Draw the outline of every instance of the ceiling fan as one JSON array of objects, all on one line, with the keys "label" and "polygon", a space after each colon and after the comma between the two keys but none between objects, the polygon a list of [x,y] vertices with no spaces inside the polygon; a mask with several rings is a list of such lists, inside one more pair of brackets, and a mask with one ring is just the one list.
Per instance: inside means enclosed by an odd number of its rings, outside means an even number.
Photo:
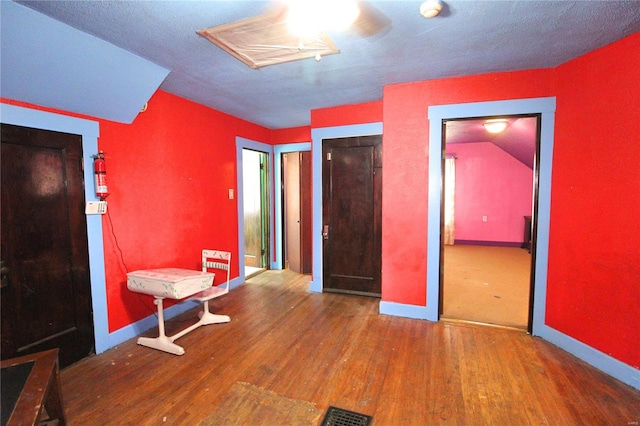
[{"label": "ceiling fan", "polygon": [[346,24],[363,38],[383,33],[391,27],[391,20],[370,3],[365,1],[331,0],[292,0],[285,3],[280,3],[271,10],[258,16],[230,23],[197,30],[198,34],[215,44],[253,69],[313,57],[318,61],[324,56],[341,52],[325,32],[336,28],[336,23]]}]

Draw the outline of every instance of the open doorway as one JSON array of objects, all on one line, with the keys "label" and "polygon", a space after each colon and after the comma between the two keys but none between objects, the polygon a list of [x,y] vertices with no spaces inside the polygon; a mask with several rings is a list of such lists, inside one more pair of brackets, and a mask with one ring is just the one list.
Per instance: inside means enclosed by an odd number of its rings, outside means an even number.
[{"label": "open doorway", "polygon": [[242,155],[244,238],[244,253],[245,277],[248,278],[269,268],[269,249],[270,243],[269,238],[270,232],[269,225],[270,221],[269,206],[270,197],[269,192],[269,154],[249,149],[243,149]]},{"label": "open doorway", "polygon": [[[440,309],[441,318],[490,324],[517,328],[525,330],[530,329],[533,284],[532,280],[531,225],[535,210],[536,191],[535,164],[539,138],[540,116],[528,115],[445,120],[443,131],[443,186],[441,232],[441,274]],[[502,124],[503,128],[492,134],[484,123]]]},{"label": "open doorway", "polygon": [[312,267],[312,240],[311,236],[312,218],[311,191],[311,153],[307,151],[293,151],[281,154],[282,173],[281,177],[282,199],[282,224],[283,235],[282,242],[282,258],[284,262],[284,268],[302,274],[310,274]]}]

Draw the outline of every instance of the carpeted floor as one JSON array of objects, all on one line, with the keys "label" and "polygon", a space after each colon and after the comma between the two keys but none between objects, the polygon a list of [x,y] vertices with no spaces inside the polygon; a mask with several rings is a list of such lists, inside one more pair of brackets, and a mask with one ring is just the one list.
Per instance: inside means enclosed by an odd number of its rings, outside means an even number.
[{"label": "carpeted floor", "polygon": [[472,321],[526,329],[528,322],[529,292],[531,256],[525,249],[517,248],[461,245],[445,246],[444,259],[444,267],[443,318]]},{"label": "carpeted floor", "polygon": [[266,390],[251,384],[242,382],[236,382],[210,415],[199,423],[199,426],[252,426],[267,425],[315,425],[319,422],[322,411],[309,402],[286,398],[274,392]]}]

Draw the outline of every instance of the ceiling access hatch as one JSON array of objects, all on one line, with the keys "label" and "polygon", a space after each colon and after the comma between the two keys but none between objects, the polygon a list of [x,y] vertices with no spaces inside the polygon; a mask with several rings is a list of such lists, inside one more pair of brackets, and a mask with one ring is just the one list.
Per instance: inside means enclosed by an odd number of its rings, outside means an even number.
[{"label": "ceiling access hatch", "polygon": [[317,59],[324,56],[340,53],[340,51],[326,34],[321,33],[316,37],[299,37],[290,32],[287,23],[286,14],[278,12],[272,12],[231,23],[198,30],[197,34],[207,39],[244,63],[251,68],[256,69],[267,66],[315,57]]}]

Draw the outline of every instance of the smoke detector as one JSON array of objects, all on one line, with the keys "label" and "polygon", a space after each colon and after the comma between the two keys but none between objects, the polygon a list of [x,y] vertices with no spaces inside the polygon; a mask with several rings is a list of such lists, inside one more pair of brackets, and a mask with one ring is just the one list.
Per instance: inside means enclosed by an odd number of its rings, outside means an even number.
[{"label": "smoke detector", "polygon": [[420,12],[423,17],[428,18],[432,18],[438,15],[442,11],[443,7],[443,2],[440,0],[427,0],[421,4],[420,8]]}]

